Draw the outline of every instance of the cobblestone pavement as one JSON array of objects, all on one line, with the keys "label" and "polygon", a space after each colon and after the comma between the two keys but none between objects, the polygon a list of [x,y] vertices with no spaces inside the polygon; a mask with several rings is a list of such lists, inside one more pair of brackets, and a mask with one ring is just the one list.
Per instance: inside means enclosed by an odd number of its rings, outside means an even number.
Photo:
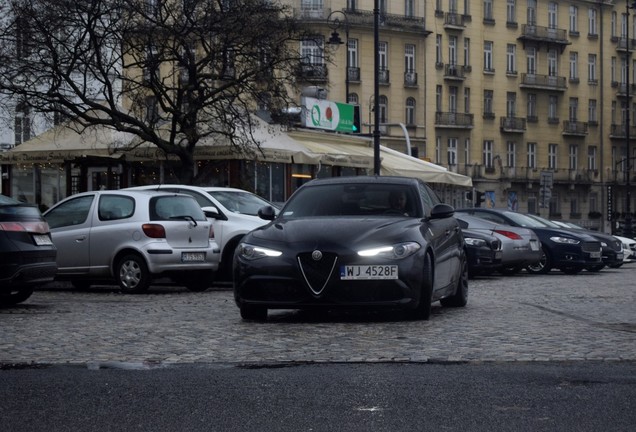
[{"label": "cobblestone pavement", "polygon": [[175,363],[369,362],[382,361],[444,362],[451,361],[525,361],[636,360],[636,263],[619,268],[570,276],[557,272],[541,276],[523,274],[513,277],[483,277],[471,280],[469,304],[466,308],[448,309],[435,304],[430,321],[408,321],[399,313],[332,313],[319,315],[288,311],[271,311],[266,323],[242,322],[228,285],[197,294],[175,286],[155,286],[145,295],[122,295],[113,287],[103,286],[84,291],[71,290],[67,285],[54,284],[39,290],[26,302],[15,307],[0,309],[0,364],[49,363],[85,364],[103,367],[109,363],[153,367]]}]

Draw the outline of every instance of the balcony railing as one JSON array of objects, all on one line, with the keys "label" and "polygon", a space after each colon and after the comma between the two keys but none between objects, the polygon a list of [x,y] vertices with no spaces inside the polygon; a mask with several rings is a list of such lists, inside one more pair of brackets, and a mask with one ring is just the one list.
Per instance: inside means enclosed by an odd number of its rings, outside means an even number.
[{"label": "balcony railing", "polygon": [[465,28],[465,19],[464,15],[457,13],[452,12],[444,13],[444,28],[457,29],[461,30]]},{"label": "balcony railing", "polygon": [[[627,137],[626,133],[627,129],[625,124],[610,124],[610,138],[617,139],[624,139]],[[629,131],[630,135],[630,139],[636,139],[636,126],[630,126]]]},{"label": "balcony railing", "polygon": [[298,70],[298,78],[305,81],[312,82],[325,82],[327,79],[327,69],[326,65],[314,64],[301,64]]},{"label": "balcony railing", "polygon": [[584,122],[575,121],[569,120],[563,120],[563,128],[562,135],[579,136],[586,136],[588,133],[588,123]]},{"label": "balcony railing", "polygon": [[522,35],[518,38],[523,41],[546,42],[546,43],[563,45],[564,46],[572,43],[568,40],[567,30],[528,24],[524,24],[521,28]]},{"label": "balcony railing", "polygon": [[[431,32],[426,30],[425,23],[425,19],[422,17],[411,16],[395,14],[391,14],[380,12],[379,19],[380,26],[384,27],[400,29],[430,34]],[[350,25],[374,27],[374,14],[372,10],[363,10],[355,8],[345,8],[344,11],[347,15],[347,19]]]},{"label": "balcony railing", "polygon": [[[617,88],[617,96],[622,97],[628,97],[627,84],[623,82],[617,82],[615,87]],[[636,94],[636,84],[634,83],[630,83],[629,88],[629,94],[631,95]]]},{"label": "balcony railing", "polygon": [[443,128],[455,128],[472,129],[474,125],[474,118],[473,114],[464,113],[448,112],[435,112],[435,126]]},{"label": "balcony railing", "polygon": [[520,87],[523,88],[542,89],[556,91],[565,91],[567,88],[567,82],[566,77],[560,76],[551,76],[547,75],[523,73],[521,76],[521,83]]},{"label": "balcony railing", "polygon": [[[621,38],[617,40],[617,50],[620,51],[626,51],[628,44],[628,42],[626,38],[622,37]],[[636,39],[631,39],[630,38],[629,43],[630,50],[632,50],[636,49]]]},{"label": "balcony railing", "polygon": [[379,84],[388,85],[390,82],[390,77],[389,70],[387,69],[382,69],[378,71],[378,80]]},{"label": "balcony railing", "polygon": [[523,133],[526,129],[526,119],[518,117],[500,117],[500,127],[501,131],[506,132],[519,133]]},{"label": "balcony railing", "polygon": [[465,78],[464,68],[462,66],[455,64],[446,64],[444,67],[444,79],[451,80],[464,80]]},{"label": "balcony railing", "polygon": [[408,71],[404,73],[404,86],[409,87],[416,87],[418,84],[418,75],[416,72],[412,71]]},{"label": "balcony railing", "polygon": [[360,68],[358,67],[349,67],[348,70],[348,80],[351,82],[359,82],[361,81]]}]

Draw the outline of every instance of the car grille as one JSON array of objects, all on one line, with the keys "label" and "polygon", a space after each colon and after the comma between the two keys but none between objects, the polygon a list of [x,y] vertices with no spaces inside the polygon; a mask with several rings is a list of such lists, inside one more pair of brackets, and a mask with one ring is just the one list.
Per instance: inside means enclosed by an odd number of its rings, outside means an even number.
[{"label": "car grille", "polygon": [[600,242],[583,242],[581,246],[583,252],[598,252],[601,248]]},{"label": "car grille", "polygon": [[312,257],[313,252],[309,253],[302,253],[298,255],[298,261],[301,271],[306,282],[309,287],[314,294],[318,295],[322,293],[336,266],[337,259],[337,255],[333,253],[323,253],[321,258],[317,260]]}]

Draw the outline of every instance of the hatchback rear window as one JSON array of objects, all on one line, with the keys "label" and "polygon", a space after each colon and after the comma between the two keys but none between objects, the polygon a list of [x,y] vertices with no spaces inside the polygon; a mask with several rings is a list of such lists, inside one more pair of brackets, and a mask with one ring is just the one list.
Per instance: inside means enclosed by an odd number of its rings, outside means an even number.
[{"label": "hatchback rear window", "polygon": [[0,221],[37,221],[42,220],[41,214],[38,208],[32,205],[21,204],[19,203],[14,205],[0,205]]},{"label": "hatchback rear window", "polygon": [[151,220],[162,220],[185,219],[190,217],[198,221],[205,221],[206,217],[201,208],[195,199],[189,196],[162,196],[158,197],[153,197],[150,201],[150,216]]}]

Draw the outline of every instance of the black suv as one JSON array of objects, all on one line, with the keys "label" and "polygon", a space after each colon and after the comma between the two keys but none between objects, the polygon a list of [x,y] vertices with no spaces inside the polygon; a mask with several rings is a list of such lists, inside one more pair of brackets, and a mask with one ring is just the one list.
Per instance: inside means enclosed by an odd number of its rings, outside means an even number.
[{"label": "black suv", "polygon": [[56,249],[52,242],[47,223],[36,206],[18,201],[0,194],[0,306],[13,305],[24,301],[30,297],[33,292],[35,286],[53,281],[57,270],[56,259]]}]

